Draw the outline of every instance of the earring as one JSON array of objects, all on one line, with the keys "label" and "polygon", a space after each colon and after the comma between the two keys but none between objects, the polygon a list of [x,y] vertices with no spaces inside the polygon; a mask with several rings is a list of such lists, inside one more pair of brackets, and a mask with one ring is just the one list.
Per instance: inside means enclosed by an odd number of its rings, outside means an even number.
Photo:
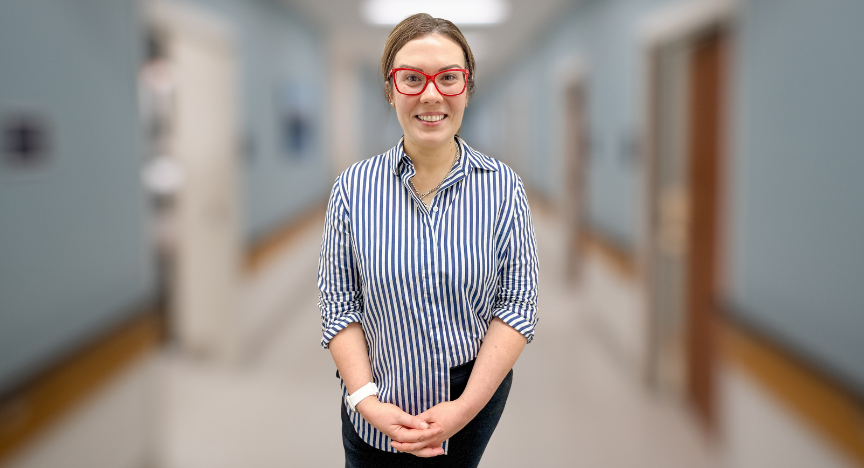
[{"label": "earring", "polygon": [[395,108],[395,105],[392,101],[388,103],[390,104],[390,106]]}]

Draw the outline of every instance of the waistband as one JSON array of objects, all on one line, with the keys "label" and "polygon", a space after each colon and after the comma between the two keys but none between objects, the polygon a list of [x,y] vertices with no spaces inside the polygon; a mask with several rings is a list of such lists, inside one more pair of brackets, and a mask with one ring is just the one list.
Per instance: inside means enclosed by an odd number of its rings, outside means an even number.
[{"label": "waistband", "polygon": [[450,379],[452,380],[457,379],[455,380],[467,379],[470,375],[473,369],[476,359],[474,359],[466,363],[450,368]]},{"label": "waistband", "polygon": [[[466,363],[450,368],[450,379],[461,379],[469,377],[473,369],[476,359],[474,359]],[[337,368],[336,373],[336,378],[340,378],[340,374]]]}]

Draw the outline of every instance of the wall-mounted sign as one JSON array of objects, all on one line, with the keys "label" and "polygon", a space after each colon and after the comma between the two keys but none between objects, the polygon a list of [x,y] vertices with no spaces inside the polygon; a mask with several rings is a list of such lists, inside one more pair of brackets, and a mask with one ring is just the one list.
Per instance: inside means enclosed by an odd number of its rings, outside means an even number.
[{"label": "wall-mounted sign", "polygon": [[49,162],[51,155],[51,147],[50,128],[45,118],[34,113],[20,112],[16,113],[12,112],[0,117],[0,145],[2,145],[2,161],[5,166],[14,170],[31,170],[45,166]]},{"label": "wall-mounted sign", "polygon": [[278,113],[278,126],[280,133],[281,146],[285,155],[292,159],[302,159],[310,155],[310,152],[314,145],[314,124],[315,106],[314,89],[306,83],[293,81],[281,85],[277,91]]}]

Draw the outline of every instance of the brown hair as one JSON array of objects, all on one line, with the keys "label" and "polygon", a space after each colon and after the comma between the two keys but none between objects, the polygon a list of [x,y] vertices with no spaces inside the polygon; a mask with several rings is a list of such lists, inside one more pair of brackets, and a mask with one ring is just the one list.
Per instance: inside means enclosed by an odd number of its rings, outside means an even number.
[{"label": "brown hair", "polygon": [[475,61],[469,45],[460,30],[450,21],[439,18],[434,18],[430,15],[425,13],[418,13],[403,20],[393,29],[386,40],[381,60],[381,70],[384,81],[384,93],[389,102],[390,98],[391,86],[389,79],[389,73],[392,68],[396,53],[409,41],[428,34],[441,34],[451,39],[461,46],[465,57],[466,67],[469,72],[467,84],[467,91],[469,99],[474,91],[475,69]]}]

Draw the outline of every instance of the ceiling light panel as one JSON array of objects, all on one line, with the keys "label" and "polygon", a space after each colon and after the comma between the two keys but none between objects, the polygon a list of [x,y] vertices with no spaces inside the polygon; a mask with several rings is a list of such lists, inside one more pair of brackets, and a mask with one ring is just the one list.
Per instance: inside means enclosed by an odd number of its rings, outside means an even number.
[{"label": "ceiling light panel", "polygon": [[366,0],[361,7],[361,13],[364,19],[369,23],[377,25],[395,25],[407,17],[417,13],[427,13],[434,17],[446,19],[458,25],[489,25],[501,23],[506,20],[510,12],[509,4],[504,0]]}]

